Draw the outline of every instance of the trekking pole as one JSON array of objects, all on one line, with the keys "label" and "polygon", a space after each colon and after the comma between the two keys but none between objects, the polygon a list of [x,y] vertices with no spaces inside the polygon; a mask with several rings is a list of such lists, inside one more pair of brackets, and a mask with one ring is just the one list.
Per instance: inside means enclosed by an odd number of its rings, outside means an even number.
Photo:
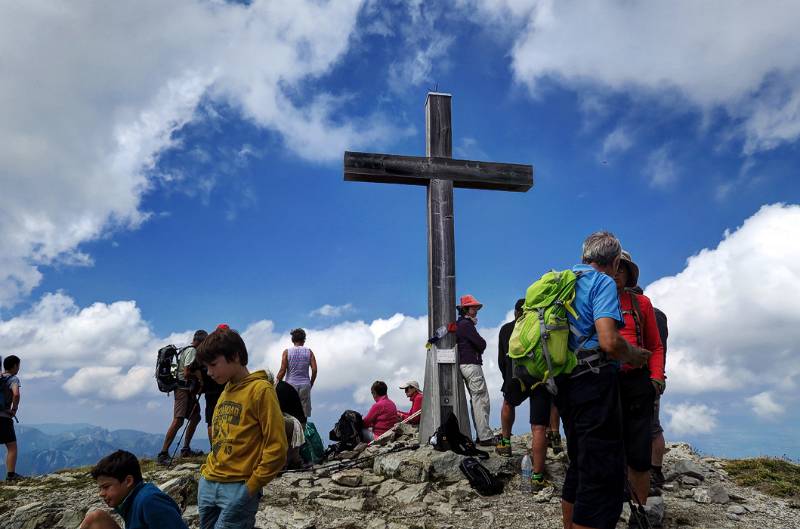
[{"label": "trekking pole", "polygon": [[401,424],[404,424],[417,417],[421,414],[422,410],[418,410],[418,411],[411,415],[410,415],[401,421],[397,423],[388,430],[379,436],[379,437],[374,439],[367,444],[368,447],[373,445],[375,443],[395,432],[397,427]]},{"label": "trekking pole", "polygon": [[[629,497],[628,502],[631,512],[631,516],[635,518],[638,526],[642,529],[653,529],[650,523],[645,509],[638,496],[634,490],[629,480],[626,475],[626,486],[629,492]],[[631,498],[636,502],[636,506],[632,503]]]},{"label": "trekking pole", "polygon": [[199,396],[194,399],[194,404],[190,412],[186,423],[176,444],[167,466],[168,469],[172,466],[175,456],[181,444],[182,440],[190,422],[192,417],[195,410],[199,405]]}]

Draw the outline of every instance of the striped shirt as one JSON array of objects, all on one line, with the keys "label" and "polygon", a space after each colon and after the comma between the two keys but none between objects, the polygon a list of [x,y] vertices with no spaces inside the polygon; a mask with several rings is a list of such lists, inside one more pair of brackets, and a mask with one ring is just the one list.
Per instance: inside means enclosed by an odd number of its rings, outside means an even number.
[{"label": "striped shirt", "polygon": [[294,386],[303,385],[310,385],[310,377],[309,373],[310,369],[311,356],[312,352],[309,348],[303,346],[287,348],[288,364],[286,382]]}]

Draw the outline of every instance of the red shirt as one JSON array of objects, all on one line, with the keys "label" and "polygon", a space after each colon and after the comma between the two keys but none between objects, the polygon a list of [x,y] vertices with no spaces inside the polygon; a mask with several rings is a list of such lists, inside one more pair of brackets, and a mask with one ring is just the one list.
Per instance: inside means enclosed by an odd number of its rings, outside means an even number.
[{"label": "red shirt", "polygon": [[363,422],[365,427],[372,427],[375,439],[393,427],[398,422],[397,409],[395,403],[386,396],[381,396],[372,406],[367,415],[363,417]]},{"label": "red shirt", "polygon": [[[405,419],[409,416],[420,410],[421,410],[423,401],[423,393],[418,391],[417,391],[415,395],[410,398],[412,404],[411,408],[409,412],[399,412],[401,419]],[[421,416],[418,416],[407,422],[410,424],[419,424]]]},{"label": "red shirt", "polygon": [[[665,359],[663,346],[659,334],[654,311],[650,299],[644,295],[633,294],[624,290],[620,295],[620,308],[623,312],[625,326],[620,330],[620,334],[630,343],[651,351],[651,355],[648,364],[652,379],[664,381],[664,365]],[[641,313],[640,329],[642,337],[642,344],[637,343],[636,323],[632,314],[633,308],[631,295],[636,295]],[[634,368],[628,364],[624,364],[621,369],[627,371]]]}]

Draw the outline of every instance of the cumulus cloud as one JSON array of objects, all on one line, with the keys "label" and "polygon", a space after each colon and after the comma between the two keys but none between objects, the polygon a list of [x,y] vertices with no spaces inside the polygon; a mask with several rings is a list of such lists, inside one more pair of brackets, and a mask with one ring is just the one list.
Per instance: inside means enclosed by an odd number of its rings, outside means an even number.
[{"label": "cumulus cloud", "polygon": [[751,406],[755,414],[763,418],[772,419],[784,413],[785,407],[774,400],[774,396],[771,392],[765,391],[746,399]]},{"label": "cumulus cloud", "polygon": [[772,395],[783,393],[790,396],[796,389],[800,368],[796,360],[800,335],[800,247],[795,242],[800,226],[800,205],[773,204],[763,207],[734,231],[727,231],[716,248],[703,250],[688,259],[686,268],[677,275],[660,279],[646,287],[646,294],[668,315],[670,332],[667,360],[668,387],[671,393],[694,394],[715,391],[738,392],[770,389],[772,393],[755,397],[750,401],[757,413],[776,411]]},{"label": "cumulus cloud", "polygon": [[337,159],[344,148],[379,143],[396,134],[403,135],[378,114],[349,121],[339,112],[349,96],[318,91],[302,92],[304,82],[327,73],[347,51],[362,0],[272,2],[259,0],[248,3],[143,0],[110,4],[96,1],[61,4],[25,2],[6,4],[0,23],[0,53],[4,58],[4,74],[0,79],[0,154],[3,191],[0,195],[0,307],[11,305],[29,293],[41,280],[40,266],[56,263],[91,265],[91,258],[78,247],[115,229],[136,227],[149,217],[140,207],[143,194],[154,186],[151,174],[161,152],[175,145],[174,133],[189,122],[201,118],[197,105],[204,101],[227,103],[256,125],[274,130],[285,140],[286,148],[307,159],[320,161]]},{"label": "cumulus cloud", "polygon": [[355,309],[351,303],[347,303],[343,305],[334,305],[326,304],[310,312],[309,316],[334,317],[338,317],[351,312]]},{"label": "cumulus cloud", "polygon": [[677,404],[666,404],[663,409],[670,418],[668,424],[668,430],[670,434],[676,435],[699,434],[707,434],[712,432],[717,426],[717,410],[704,404],[684,403]]},{"label": "cumulus cloud", "polygon": [[[154,411],[167,404],[159,396],[153,376],[156,351],[165,344],[185,345],[190,341],[193,330],[176,332],[166,336],[158,336],[143,318],[135,301],[121,301],[109,304],[97,303],[81,308],[65,294],[50,294],[42,298],[30,311],[0,323],[0,350],[14,350],[24,361],[24,377],[31,382],[26,388],[52,387],[55,383],[77,400],[66,402],[65,406],[95,406],[110,402],[142,403],[145,409]],[[306,344],[315,352],[320,374],[315,387],[315,408],[329,412],[351,408],[365,409],[371,402],[369,387],[374,380],[384,380],[389,386],[391,396],[401,407],[408,401],[398,385],[412,378],[423,384],[426,354],[427,318],[396,314],[390,317],[364,321],[346,321],[327,326],[307,327],[308,340]],[[273,321],[264,319],[247,325],[241,332],[249,351],[251,370],[266,368],[277,374],[282,351],[290,345],[288,331],[277,329]],[[484,368],[496,412],[501,404],[499,391],[501,380],[496,361],[498,327],[481,324],[478,329],[488,342]]]},{"label": "cumulus cloud", "polygon": [[707,113],[720,107],[736,122],[745,154],[765,150],[800,138],[800,56],[794,52],[800,44],[794,21],[800,18],[800,4],[781,2],[762,3],[716,0],[699,3],[687,0],[666,3],[603,1],[589,3],[546,0],[460,0],[460,4],[479,23],[495,22],[501,39],[510,39],[512,69],[517,79],[536,93],[545,80],[552,80],[579,89],[590,87],[611,92],[632,92],[649,95],[677,95]]}]

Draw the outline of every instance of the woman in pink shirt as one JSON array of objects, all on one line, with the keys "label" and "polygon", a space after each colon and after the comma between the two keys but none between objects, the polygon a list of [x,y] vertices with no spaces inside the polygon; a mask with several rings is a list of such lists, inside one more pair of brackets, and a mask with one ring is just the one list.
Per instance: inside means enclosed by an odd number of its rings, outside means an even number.
[{"label": "woman in pink shirt", "polygon": [[[404,390],[406,395],[412,403],[410,411],[406,412],[398,411],[398,416],[400,420],[405,420],[416,412],[422,409],[423,394],[420,390],[418,382],[412,380],[399,387]],[[410,424],[420,424],[420,414],[407,422]]]},{"label": "woman in pink shirt", "polygon": [[375,402],[367,414],[363,418],[364,427],[372,429],[372,439],[377,438],[390,429],[398,422],[397,408],[394,402],[388,398],[387,394],[388,388],[385,382],[381,381],[377,381],[372,384],[371,389],[372,395]]}]

